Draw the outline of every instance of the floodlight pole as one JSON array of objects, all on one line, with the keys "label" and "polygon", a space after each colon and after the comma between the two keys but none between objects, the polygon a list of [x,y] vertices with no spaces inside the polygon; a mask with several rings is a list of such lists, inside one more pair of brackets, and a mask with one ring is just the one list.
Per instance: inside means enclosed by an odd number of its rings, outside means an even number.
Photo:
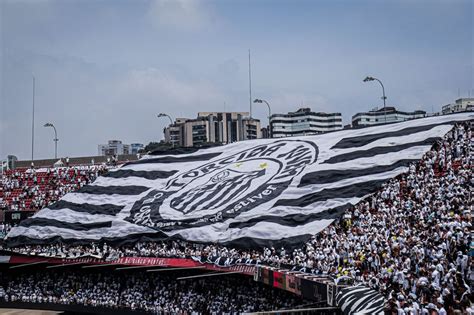
[{"label": "floodlight pole", "polygon": [[57,135],[57,131],[55,127],[52,123],[47,123],[43,126],[46,127],[52,127],[54,129],[55,137],[53,140],[55,143],[55,159],[57,159],[57,143],[59,139],[58,139]]},{"label": "floodlight pole", "polygon": [[[168,118],[170,121],[170,125],[173,125],[173,121],[170,115],[169,115],[165,113],[160,113],[156,116],[160,118],[161,117],[168,117]],[[171,131],[170,133],[170,141],[172,145],[172,147],[174,147],[174,143],[171,139]]]},{"label": "floodlight pole", "polygon": [[31,148],[31,162],[33,165],[34,157],[34,130],[35,112],[35,78],[33,75],[33,86],[32,105],[32,129]]},{"label": "floodlight pole", "polygon": [[269,134],[269,138],[272,138],[272,134],[271,117],[271,109],[270,105],[266,100],[260,99],[256,99],[252,102],[257,103],[265,103],[267,105],[268,109],[268,118],[269,128],[268,132]]},{"label": "floodlight pole", "polygon": [[384,115],[385,123],[387,123],[386,112],[386,100],[387,98],[385,94],[385,91],[383,83],[378,79],[374,77],[368,76],[362,81],[366,82],[370,81],[374,81],[374,80],[378,81],[382,88],[383,93],[382,100],[383,98],[384,108]]}]

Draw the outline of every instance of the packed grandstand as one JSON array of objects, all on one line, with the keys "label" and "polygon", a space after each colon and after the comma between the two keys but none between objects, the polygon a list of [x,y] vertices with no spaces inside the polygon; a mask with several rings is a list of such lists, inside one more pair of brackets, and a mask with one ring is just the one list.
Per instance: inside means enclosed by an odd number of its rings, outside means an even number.
[{"label": "packed grandstand", "polygon": [[[195,242],[176,239],[148,240],[122,244],[104,241],[83,243],[53,242],[49,243],[1,244],[4,255],[66,259],[93,258],[107,263],[130,257],[178,258],[221,267],[240,266],[267,266],[273,270],[281,270],[331,279],[350,278],[354,283],[374,289],[384,297],[384,310],[390,314],[474,314],[472,288],[474,273],[472,269],[472,222],[474,177],[472,172],[474,141],[471,121],[458,123],[426,152],[420,161],[409,163],[408,171],[388,180],[376,191],[349,208],[330,225],[298,245],[249,247],[227,246],[213,242]],[[6,302],[45,303],[67,305],[99,306],[157,313],[206,314],[236,313],[301,308],[316,304],[293,293],[271,288],[238,275],[217,278],[175,281],[176,276],[136,273],[90,272],[74,269],[70,272],[41,269],[18,273],[2,273],[0,288],[0,299]],[[5,172],[2,176],[0,191],[0,208],[4,211],[38,210],[51,205],[68,193],[93,182],[98,176],[106,174],[113,166],[90,165],[40,169],[18,169]],[[12,227],[12,223],[0,223],[0,230],[4,236]]]},{"label": "packed grandstand", "polygon": [[119,273],[68,271],[53,272],[42,271],[36,272],[4,275],[1,280],[6,284],[6,289],[0,291],[1,298],[11,302],[58,304],[66,306],[82,305],[86,307],[101,307],[115,309],[126,309],[134,311],[143,311],[158,314],[231,314],[303,307],[312,304],[299,297],[282,290],[269,288],[261,284],[256,283],[250,278],[230,275],[225,278],[220,277],[203,280],[188,280],[176,281],[176,274],[159,276],[141,273]]}]

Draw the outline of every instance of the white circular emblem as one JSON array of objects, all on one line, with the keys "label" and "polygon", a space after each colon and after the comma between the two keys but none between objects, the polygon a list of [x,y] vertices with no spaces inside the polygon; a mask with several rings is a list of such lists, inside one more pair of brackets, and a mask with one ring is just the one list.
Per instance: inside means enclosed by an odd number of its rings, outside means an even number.
[{"label": "white circular emblem", "polygon": [[194,227],[217,222],[230,218],[261,205],[268,204],[270,208],[277,198],[291,183],[294,177],[301,173],[306,166],[315,162],[318,155],[318,148],[314,143],[302,140],[277,140],[269,144],[263,144],[232,154],[228,154],[224,151],[221,155],[188,171],[176,174],[162,187],[158,187],[150,192],[143,198],[135,203],[131,210],[131,215],[127,220],[136,224],[157,228],[164,230],[189,227]]}]

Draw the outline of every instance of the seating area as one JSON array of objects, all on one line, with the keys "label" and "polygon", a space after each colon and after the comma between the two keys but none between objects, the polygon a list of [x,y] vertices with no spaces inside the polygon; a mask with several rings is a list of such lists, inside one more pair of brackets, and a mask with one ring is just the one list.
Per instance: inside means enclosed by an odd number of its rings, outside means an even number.
[{"label": "seating area", "polygon": [[24,168],[5,171],[0,180],[0,210],[24,211],[33,210],[39,210],[58,200],[67,193],[78,189],[91,182],[98,176],[107,172],[109,166],[103,165],[89,165],[87,166],[75,166],[37,169],[31,168]]},{"label": "seating area", "polygon": [[[370,287],[381,293],[386,300],[386,312],[392,314],[471,314],[473,269],[472,264],[472,221],[474,177],[472,172],[474,163],[474,137],[471,124],[461,123],[456,125],[426,153],[420,161],[410,164],[406,172],[384,183],[380,189],[347,210],[344,216],[313,236],[298,248],[284,248],[236,249],[217,244],[201,244],[176,240],[148,241],[117,245],[104,242],[83,244],[51,243],[46,245],[32,244],[9,247],[0,245],[0,249],[23,255],[64,258],[73,258],[89,256],[101,258],[105,261],[113,261],[121,257],[145,257],[190,258],[218,265],[220,261],[236,264],[263,264],[299,272],[334,278],[349,277],[356,283]],[[62,194],[66,190],[80,187],[107,169],[72,169],[44,169],[48,174],[48,179]],[[33,187],[41,187],[43,180],[39,175],[43,170],[25,171],[11,174],[2,179],[3,186],[11,189],[26,188],[32,180]],[[57,198],[54,193],[48,197]]]}]

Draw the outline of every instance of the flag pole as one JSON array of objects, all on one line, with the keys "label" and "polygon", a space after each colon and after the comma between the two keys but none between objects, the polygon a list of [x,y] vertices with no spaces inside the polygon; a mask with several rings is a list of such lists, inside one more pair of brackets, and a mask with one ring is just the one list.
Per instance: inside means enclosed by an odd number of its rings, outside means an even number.
[{"label": "flag pole", "polygon": [[252,118],[252,95],[251,78],[251,60],[250,49],[248,50],[249,66],[249,95],[250,113],[250,118]]},{"label": "flag pole", "polygon": [[33,164],[34,158],[34,130],[35,112],[35,78],[33,75],[33,89],[32,108],[32,129],[31,148],[31,161]]}]

